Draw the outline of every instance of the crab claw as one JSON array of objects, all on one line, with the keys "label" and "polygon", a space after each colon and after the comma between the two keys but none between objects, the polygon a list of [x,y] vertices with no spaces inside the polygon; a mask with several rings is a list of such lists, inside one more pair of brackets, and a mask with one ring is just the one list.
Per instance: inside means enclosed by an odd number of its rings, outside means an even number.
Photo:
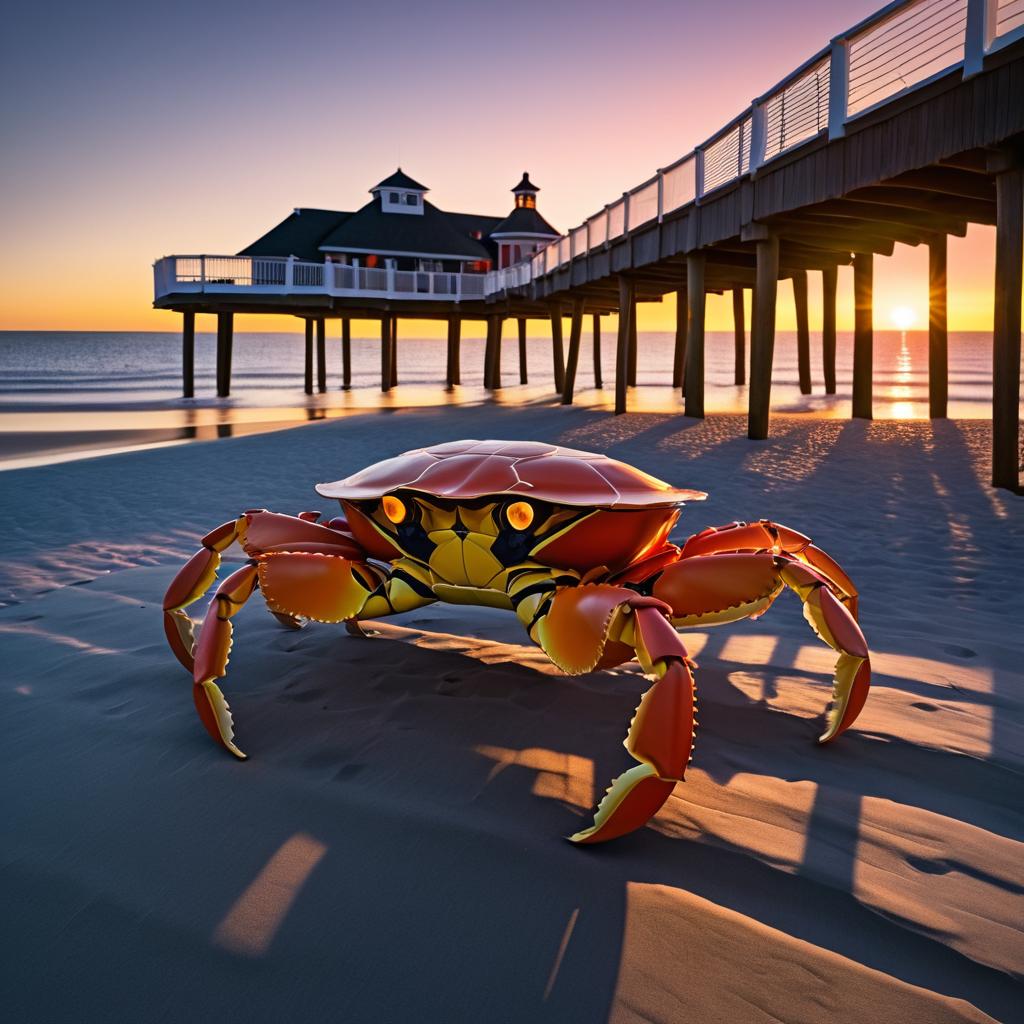
[{"label": "crab claw", "polygon": [[658,607],[662,603],[636,597],[632,617],[633,623],[632,640],[641,662],[659,677],[643,697],[631,723],[624,745],[640,763],[614,779],[598,808],[592,826],[567,838],[576,843],[587,844],[613,839],[642,827],[661,807],[671,794],[677,781],[681,781],[692,755],[696,705],[691,665],[679,636]]}]

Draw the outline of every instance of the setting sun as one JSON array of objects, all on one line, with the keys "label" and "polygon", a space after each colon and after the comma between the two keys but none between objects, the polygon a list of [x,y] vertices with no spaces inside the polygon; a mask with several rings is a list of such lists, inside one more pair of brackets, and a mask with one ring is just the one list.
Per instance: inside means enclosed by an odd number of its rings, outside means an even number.
[{"label": "setting sun", "polygon": [[897,306],[892,308],[890,315],[891,320],[895,327],[901,331],[905,331],[911,328],[915,323],[917,318],[914,309],[908,306]]}]

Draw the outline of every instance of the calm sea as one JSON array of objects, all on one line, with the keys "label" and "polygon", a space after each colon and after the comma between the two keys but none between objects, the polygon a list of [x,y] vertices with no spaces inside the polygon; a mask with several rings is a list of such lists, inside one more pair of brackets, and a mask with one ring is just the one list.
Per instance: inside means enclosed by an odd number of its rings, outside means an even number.
[{"label": "calm sea", "polygon": [[[219,404],[214,397],[215,336],[203,333],[196,336],[196,403],[180,400],[180,336],[167,333],[0,332],[0,410],[7,412],[89,407],[166,409],[190,405],[240,407],[302,407],[303,339],[291,334],[238,333],[234,339],[232,399]],[[875,334],[875,414],[878,418],[927,416],[927,333],[880,331]],[[824,396],[819,337],[812,335],[813,394],[805,398],[798,393],[795,334],[780,331],[776,344],[772,406],[781,411],[810,411],[832,415],[849,414],[853,339],[847,333],[838,336],[838,395]],[[988,417],[991,397],[991,334],[959,333],[949,336],[950,414],[959,417]],[[387,405],[436,403],[444,387],[445,341],[398,335],[400,386]],[[341,353],[336,321],[327,342],[328,383],[330,404],[379,404],[379,339],[353,339],[353,394],[340,394]],[[676,409],[679,401],[670,387],[673,336],[666,333],[643,333],[639,340],[637,407]],[[508,326],[503,345],[503,402],[542,401],[552,390],[551,341],[540,337],[528,339],[529,388],[519,388],[517,342]],[[733,343],[731,334],[711,333],[707,341],[707,410],[743,412],[747,389],[733,385]],[[607,395],[593,391],[591,335],[584,334],[577,387],[582,401],[591,405],[611,398],[614,379],[614,332],[608,329],[601,338]],[[483,339],[463,340],[463,387],[454,400],[482,400]]]}]

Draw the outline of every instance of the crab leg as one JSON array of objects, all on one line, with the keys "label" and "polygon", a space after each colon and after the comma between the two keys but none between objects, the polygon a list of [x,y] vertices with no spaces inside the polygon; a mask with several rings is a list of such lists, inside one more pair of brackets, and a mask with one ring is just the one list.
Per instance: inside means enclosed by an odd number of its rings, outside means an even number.
[{"label": "crab leg", "polygon": [[818,742],[829,742],[853,724],[866,699],[870,683],[869,651],[851,609],[841,599],[850,592],[839,590],[832,576],[794,556],[763,551],[727,551],[683,558],[658,573],[650,584],[650,593],[672,607],[671,620],[677,628],[715,625],[763,614],[785,586],[789,586],[802,600],[804,615],[814,632],[838,653],[832,696],[826,727]]},{"label": "crab leg", "polygon": [[613,839],[643,826],[667,800],[677,781],[682,780],[692,752],[696,708],[692,666],[681,638],[667,618],[671,608],[662,601],[611,585],[585,585],[556,592],[548,612],[537,622],[536,637],[553,661],[565,670],[576,673],[590,670],[599,664],[628,659],[634,652],[645,671],[655,676],[654,685],[643,695],[623,744],[639,763],[616,778],[598,807],[593,825],[569,837],[574,843],[594,843]]}]

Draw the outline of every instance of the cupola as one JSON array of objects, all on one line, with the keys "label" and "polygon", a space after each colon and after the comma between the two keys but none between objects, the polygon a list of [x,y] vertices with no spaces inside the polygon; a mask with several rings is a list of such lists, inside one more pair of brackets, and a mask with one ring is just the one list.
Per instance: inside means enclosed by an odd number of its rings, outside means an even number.
[{"label": "cupola", "polygon": [[423,215],[424,209],[424,195],[429,189],[405,174],[399,166],[396,172],[373,187],[370,191],[375,198],[379,198],[382,212],[387,213]]},{"label": "cupola", "polygon": [[512,190],[515,197],[515,208],[523,208],[532,209],[536,208],[536,195],[539,190],[529,179],[528,172],[524,171],[521,180]]}]

